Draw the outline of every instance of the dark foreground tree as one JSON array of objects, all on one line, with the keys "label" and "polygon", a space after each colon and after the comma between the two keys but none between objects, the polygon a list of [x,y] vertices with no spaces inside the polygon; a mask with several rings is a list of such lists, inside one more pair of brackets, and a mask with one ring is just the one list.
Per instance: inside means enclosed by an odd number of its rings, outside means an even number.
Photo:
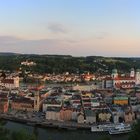
[{"label": "dark foreground tree", "polygon": [[132,132],[131,132],[129,137],[128,140],[140,140],[140,121],[139,119],[135,125],[134,123],[133,130]]},{"label": "dark foreground tree", "polygon": [[97,140],[111,140],[109,136],[102,136],[102,137]]},{"label": "dark foreground tree", "polygon": [[35,135],[27,133],[25,130],[20,130],[22,131],[14,132],[12,133],[11,136],[12,139],[10,140],[36,140],[36,139]]}]

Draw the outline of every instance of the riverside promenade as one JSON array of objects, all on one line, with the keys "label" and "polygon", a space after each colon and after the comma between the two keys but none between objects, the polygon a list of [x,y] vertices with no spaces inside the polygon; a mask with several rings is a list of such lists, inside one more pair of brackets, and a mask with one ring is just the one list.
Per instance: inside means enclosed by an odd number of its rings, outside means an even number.
[{"label": "riverside promenade", "polygon": [[0,117],[0,119],[2,119],[15,122],[27,124],[26,125],[36,126],[34,127],[52,128],[65,129],[69,130],[82,129],[89,130],[91,129],[91,125],[87,124],[83,123],[85,124],[79,124],[75,122],[66,121],[65,123],[65,121],[59,122],[61,121],[45,120],[46,119],[42,120],[36,119],[31,118],[29,119],[21,117],[17,117],[13,115],[1,114]]}]

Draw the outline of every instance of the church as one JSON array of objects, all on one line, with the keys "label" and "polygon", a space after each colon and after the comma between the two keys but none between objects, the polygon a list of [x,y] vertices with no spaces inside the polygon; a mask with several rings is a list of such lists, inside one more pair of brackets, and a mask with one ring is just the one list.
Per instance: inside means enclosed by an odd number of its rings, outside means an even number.
[{"label": "church", "polygon": [[112,73],[109,77],[105,77],[102,81],[102,88],[108,88],[123,89],[129,89],[133,88],[138,85],[140,85],[140,69],[138,69],[135,71],[132,67],[130,74],[126,76],[123,75],[119,75],[117,69],[113,69],[112,72]]}]

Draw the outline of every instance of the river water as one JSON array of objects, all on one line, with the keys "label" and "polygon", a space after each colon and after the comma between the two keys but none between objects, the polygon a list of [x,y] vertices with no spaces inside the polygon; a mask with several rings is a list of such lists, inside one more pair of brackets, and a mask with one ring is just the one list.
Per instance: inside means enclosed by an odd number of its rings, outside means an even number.
[{"label": "river water", "polygon": [[67,130],[47,128],[38,128],[30,126],[29,126],[22,124],[9,121],[7,121],[7,124],[6,122],[5,127],[11,130],[12,131],[26,130],[26,131],[30,133],[31,132],[32,132],[36,135],[38,140],[99,140],[103,137],[105,136],[109,136],[111,139],[112,140],[126,140],[128,139],[128,135],[124,134],[123,135],[111,136],[107,134],[103,133],[93,133],[88,130]]}]

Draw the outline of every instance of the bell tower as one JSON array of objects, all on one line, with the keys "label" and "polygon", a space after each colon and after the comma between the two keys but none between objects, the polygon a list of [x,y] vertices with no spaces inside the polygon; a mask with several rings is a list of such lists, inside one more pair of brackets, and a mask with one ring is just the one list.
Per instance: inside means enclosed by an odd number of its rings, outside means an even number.
[{"label": "bell tower", "polygon": [[136,85],[140,85],[140,69],[137,69],[136,72],[135,80],[136,82],[135,81]]},{"label": "bell tower", "polygon": [[38,112],[40,108],[40,100],[39,91],[38,89],[35,93],[34,98],[34,111],[37,111]]},{"label": "bell tower", "polygon": [[132,68],[130,73],[130,77],[133,78],[135,77],[135,72],[134,68]]}]

